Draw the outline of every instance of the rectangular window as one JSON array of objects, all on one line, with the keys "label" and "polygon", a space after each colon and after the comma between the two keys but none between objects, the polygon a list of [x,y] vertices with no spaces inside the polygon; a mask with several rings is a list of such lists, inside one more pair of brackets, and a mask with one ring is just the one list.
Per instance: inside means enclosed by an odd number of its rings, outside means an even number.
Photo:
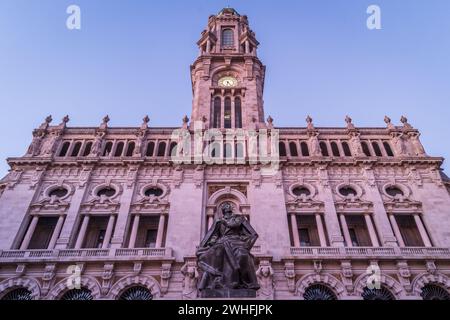
[{"label": "rectangular window", "polygon": [[57,217],[40,217],[37,224],[29,244],[27,249],[47,249],[51,239],[55,227],[58,219]]},{"label": "rectangular window", "polygon": [[141,216],[139,224],[137,236],[135,244],[135,248],[152,248],[156,247],[156,242],[158,231],[160,216]]},{"label": "rectangular window", "polygon": [[317,227],[315,217],[314,215],[297,215],[297,220],[300,243],[301,246],[320,246],[320,241]]},{"label": "rectangular window", "polygon": [[88,228],[87,227],[83,248],[101,248],[103,245],[105,235],[109,218],[110,217],[98,217],[92,216],[89,221]]},{"label": "rectangular window", "polygon": [[367,247],[372,246],[372,243],[370,237],[364,217],[359,215],[350,215],[345,217],[346,219],[352,244],[354,246],[358,246]]},{"label": "rectangular window", "polygon": [[401,215],[395,217],[403,239],[405,246],[416,247],[423,247],[424,245],[423,241],[419,232],[413,216],[409,215]]},{"label": "rectangular window", "polygon": [[305,228],[300,228],[299,230],[300,244],[302,247],[305,246],[311,246],[311,243],[309,235],[309,229]]}]

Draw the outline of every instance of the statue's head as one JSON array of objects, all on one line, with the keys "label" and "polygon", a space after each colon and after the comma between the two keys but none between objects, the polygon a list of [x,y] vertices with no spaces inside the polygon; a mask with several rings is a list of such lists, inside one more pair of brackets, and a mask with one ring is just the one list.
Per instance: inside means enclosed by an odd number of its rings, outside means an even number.
[{"label": "statue's head", "polygon": [[228,217],[232,215],[233,213],[233,209],[231,204],[227,202],[222,205],[222,213],[224,217]]}]

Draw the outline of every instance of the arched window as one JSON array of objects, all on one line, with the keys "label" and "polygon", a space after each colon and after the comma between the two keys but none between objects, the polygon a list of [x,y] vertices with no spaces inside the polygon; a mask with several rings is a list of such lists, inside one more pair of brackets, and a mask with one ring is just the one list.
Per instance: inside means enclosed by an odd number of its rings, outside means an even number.
[{"label": "arched window", "polygon": [[146,288],[141,286],[135,286],[126,290],[120,295],[119,300],[152,300],[153,296],[150,291]]},{"label": "arched window", "polygon": [[305,142],[301,142],[301,144],[300,144],[302,156],[307,157],[311,154],[309,154],[309,149],[307,143]]},{"label": "arched window", "polygon": [[155,147],[155,143],[152,141],[147,144],[146,156],[148,157],[152,157],[154,154]]},{"label": "arched window", "polygon": [[116,149],[114,155],[115,157],[119,157],[123,155],[122,154],[124,149],[124,144],[123,142],[119,142],[116,147]]},{"label": "arched window", "polygon": [[304,299],[307,300],[337,300],[336,296],[332,290],[326,286],[321,284],[316,284],[308,287],[303,295]]},{"label": "arched window", "polygon": [[88,156],[90,154],[92,147],[92,142],[87,142],[84,149],[83,156]]},{"label": "arched window", "polygon": [[327,144],[324,142],[320,142],[320,147],[322,156],[324,156],[328,157],[329,155]]},{"label": "arched window", "polygon": [[290,154],[291,156],[296,157],[298,156],[297,147],[295,142],[290,142],[289,144]]},{"label": "arched window", "polygon": [[331,147],[333,155],[334,156],[339,157],[340,155],[339,149],[337,143],[335,142],[331,142]]},{"label": "arched window", "polygon": [[384,143],[383,141],[383,145],[385,149],[386,153],[389,157],[393,157],[394,155],[391,147],[389,143],[385,141]]},{"label": "arched window", "polygon": [[224,146],[224,157],[227,158],[231,158],[232,156],[232,145],[229,143],[225,143]]},{"label": "arched window", "polygon": [[390,300],[395,300],[395,298],[391,292],[387,289],[384,287],[379,288],[381,289],[370,289],[366,287],[365,287],[363,291],[362,296],[364,300],[381,300],[385,301]]},{"label": "arched window", "polygon": [[76,301],[93,300],[93,298],[92,294],[90,290],[85,288],[80,288],[82,289],[73,289],[68,291],[62,296],[61,300],[72,300]]},{"label": "arched window", "polygon": [[166,146],[166,142],[160,142],[158,146],[158,150],[157,155],[159,157],[164,157],[165,155]]},{"label": "arched window", "polygon": [[342,146],[344,153],[345,156],[349,157],[353,156],[352,155],[351,151],[347,142],[342,142]]},{"label": "arched window", "polygon": [[226,47],[230,47],[234,45],[234,33],[232,29],[224,29],[222,32],[222,46]]},{"label": "arched window", "polygon": [[283,142],[279,142],[279,156],[281,157],[285,157],[287,156],[286,147],[284,143]]},{"label": "arched window", "polygon": [[450,300],[450,294],[443,288],[437,285],[433,284],[426,284],[422,289],[421,296],[423,300]]},{"label": "arched window", "polygon": [[241,100],[238,96],[236,99],[235,97],[235,128],[242,128],[242,115]]},{"label": "arched window", "polygon": [[113,144],[111,143],[113,142],[107,142],[104,149],[103,154],[103,156],[109,156],[111,152]]},{"label": "arched window", "polygon": [[172,142],[170,145],[170,156],[175,157],[177,154],[177,144],[176,142]]},{"label": "arched window", "polygon": [[224,103],[224,128],[231,128],[232,121],[231,116],[231,98],[227,97],[226,96]]},{"label": "arched window", "polygon": [[370,150],[366,142],[361,142],[362,149],[365,155],[369,157],[371,156]]},{"label": "arched window", "polygon": [[126,156],[129,157],[133,156],[134,151],[135,147],[135,143],[134,142],[130,142],[128,145],[127,152],[126,151]]},{"label": "arched window", "polygon": [[32,293],[28,290],[25,288],[17,288],[10,291],[6,294],[3,296],[1,300],[24,301],[32,300]]},{"label": "arched window", "polygon": [[236,144],[236,148],[235,153],[237,158],[243,158],[244,156],[244,151],[243,142],[237,142]]},{"label": "arched window", "polygon": [[216,97],[214,100],[213,107],[213,128],[220,128],[221,124],[221,99],[220,97]]},{"label": "arched window", "polygon": [[70,142],[64,142],[61,149],[59,156],[61,157],[65,157],[67,154],[68,150],[70,146]]},{"label": "arched window", "polygon": [[376,156],[381,157],[382,155],[381,149],[380,148],[377,142],[372,142],[372,146],[374,150]]},{"label": "arched window", "polygon": [[77,157],[80,151],[82,144],[81,142],[76,142],[72,151],[71,154],[72,157]]}]

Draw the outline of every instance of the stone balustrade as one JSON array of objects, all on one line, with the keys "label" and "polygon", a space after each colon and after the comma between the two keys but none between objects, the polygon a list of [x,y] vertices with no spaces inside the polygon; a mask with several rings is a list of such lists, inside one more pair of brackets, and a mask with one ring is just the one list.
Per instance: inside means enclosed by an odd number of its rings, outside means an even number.
[{"label": "stone balustrade", "polygon": [[346,259],[391,258],[401,258],[440,259],[450,259],[450,248],[424,247],[290,247],[290,255],[296,259],[312,259],[316,258],[333,259]]},{"label": "stone balustrade", "polygon": [[80,260],[87,261],[91,260],[95,261],[102,260],[128,260],[136,258],[143,260],[151,260],[172,259],[172,252],[171,248],[137,248],[135,249],[78,249],[46,250],[0,250],[0,263],[5,262],[10,262],[19,261],[23,262],[30,261],[30,262],[43,260],[63,262],[66,261],[76,261]]}]

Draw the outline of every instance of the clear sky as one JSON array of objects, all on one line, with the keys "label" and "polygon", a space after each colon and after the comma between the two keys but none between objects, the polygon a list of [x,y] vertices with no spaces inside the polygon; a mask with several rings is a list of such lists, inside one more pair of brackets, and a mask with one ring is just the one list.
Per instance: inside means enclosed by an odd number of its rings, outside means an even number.
[{"label": "clear sky", "polygon": [[[265,97],[266,116],[271,115],[276,126],[304,126],[306,114],[312,115],[316,126],[344,126],[345,115],[350,114],[356,126],[384,126],[383,117],[387,113],[397,125],[401,114],[406,115],[413,126],[421,129],[424,146],[430,155],[449,157],[450,119],[450,1],[446,0],[228,0],[173,0],[155,1],[133,0],[0,0],[0,176],[9,170],[4,159],[10,156],[22,156],[31,140],[31,133],[50,113],[57,124],[66,113],[71,117],[70,126],[97,126],[105,114],[109,114],[112,126],[138,126],[146,113],[154,126],[178,126],[185,114],[190,115],[192,93],[190,88],[189,67],[198,54],[196,42],[206,25],[208,16],[229,5],[247,15],[260,43],[259,56],[267,66]],[[381,7],[382,30],[368,30],[366,26],[367,8],[372,3]],[[66,29],[67,8],[71,3],[81,7],[81,31]]]}]

